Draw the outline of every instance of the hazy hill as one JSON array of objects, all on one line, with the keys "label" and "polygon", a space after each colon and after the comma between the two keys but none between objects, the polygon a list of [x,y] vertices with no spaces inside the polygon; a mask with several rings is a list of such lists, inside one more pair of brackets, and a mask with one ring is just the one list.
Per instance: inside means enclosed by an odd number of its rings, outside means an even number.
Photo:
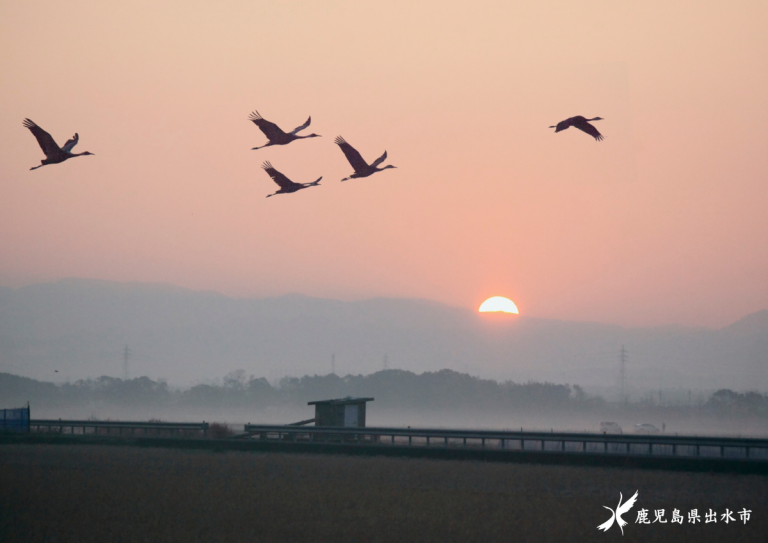
[{"label": "hazy hill", "polygon": [[0,289],[0,371],[47,380],[77,379],[102,375],[122,376],[123,346],[130,346],[129,375],[169,379],[172,384],[187,384],[220,377],[235,368],[273,380],[286,375],[328,374],[334,352],[337,374],[367,374],[383,368],[386,355],[388,367],[420,372],[447,368],[495,379],[522,381],[533,380],[609,387],[617,382],[619,349],[624,344],[628,351],[627,376],[630,385],[637,388],[702,388],[767,389],[768,385],[768,311],[760,311],[720,330],[681,327],[627,328],[610,325],[528,318],[489,319],[470,310],[417,299],[374,299],[352,303],[294,295],[263,299],[233,299],[214,292],[189,290],[167,285],[71,279],[16,289]]}]

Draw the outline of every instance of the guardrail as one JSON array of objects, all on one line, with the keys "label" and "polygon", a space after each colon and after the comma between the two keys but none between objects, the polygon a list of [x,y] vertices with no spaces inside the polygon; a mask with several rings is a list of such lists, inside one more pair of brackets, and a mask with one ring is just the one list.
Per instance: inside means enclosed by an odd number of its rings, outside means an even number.
[{"label": "guardrail", "polygon": [[641,455],[735,459],[767,462],[768,458],[768,439],[656,435],[494,431],[394,428],[373,427],[359,428],[333,427],[305,427],[246,424],[243,433],[234,437],[272,441],[301,441],[321,443],[344,443],[352,445],[390,447],[396,446],[411,447],[432,447],[489,448],[508,451],[536,451],[580,454],[591,453],[618,455]]},{"label": "guardrail", "polygon": [[187,436],[195,437],[201,433],[206,437],[210,423],[205,422],[193,423],[155,422],[113,421],[32,419],[29,423],[31,432],[41,432],[41,431],[76,434],[76,429],[80,429],[80,434],[105,432],[110,435],[114,429],[120,435],[127,433],[134,435],[143,430],[143,435],[156,434],[169,434],[181,437]]}]

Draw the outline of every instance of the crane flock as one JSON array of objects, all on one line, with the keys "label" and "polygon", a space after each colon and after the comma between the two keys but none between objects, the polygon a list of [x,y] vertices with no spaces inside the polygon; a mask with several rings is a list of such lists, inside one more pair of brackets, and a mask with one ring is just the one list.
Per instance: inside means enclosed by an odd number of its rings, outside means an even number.
[{"label": "crane flock", "polygon": [[[33,170],[49,164],[57,164],[74,157],[92,155],[89,151],[72,154],[72,150],[79,141],[78,132],[61,147],[55,141],[49,133],[28,118],[23,121],[23,125],[31,131],[46,156],[39,165],[29,169]],[[258,127],[267,138],[267,143],[251,150],[256,150],[277,145],[286,145],[296,140],[322,136],[313,133],[303,136],[297,134],[310,126],[311,116],[301,125],[289,132],[285,132],[276,124],[266,120],[255,109],[248,118]],[[389,165],[379,167],[387,158],[386,151],[369,165],[360,153],[341,136],[337,136],[334,140],[354,170],[352,174],[341,181],[366,177],[397,166]],[[312,183],[296,183],[274,168],[268,160],[261,166],[280,189],[266,197],[291,193],[314,186],[318,186],[322,176]],[[573,116],[549,128],[555,128],[555,133],[574,127],[590,135],[597,141],[601,141],[604,137],[590,122],[604,120],[600,117],[588,119],[582,116]]]}]

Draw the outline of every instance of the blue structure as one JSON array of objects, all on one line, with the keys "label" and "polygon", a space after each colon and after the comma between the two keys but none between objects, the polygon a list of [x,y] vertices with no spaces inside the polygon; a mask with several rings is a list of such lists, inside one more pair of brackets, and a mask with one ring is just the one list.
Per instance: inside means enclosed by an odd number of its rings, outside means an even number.
[{"label": "blue structure", "polygon": [[28,433],[30,430],[30,408],[28,404],[27,407],[11,409],[0,409],[0,432],[8,431],[15,432],[21,432]]}]

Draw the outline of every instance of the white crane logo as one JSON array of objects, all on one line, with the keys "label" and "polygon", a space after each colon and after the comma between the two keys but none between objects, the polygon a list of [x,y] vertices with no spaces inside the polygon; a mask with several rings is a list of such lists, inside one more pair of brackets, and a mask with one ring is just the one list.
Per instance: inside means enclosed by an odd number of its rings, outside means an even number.
[{"label": "white crane logo", "polygon": [[622,505],[623,496],[620,492],[620,499],[615,510],[606,506],[602,506],[612,512],[609,520],[597,527],[600,530],[607,531],[613,524],[615,519],[620,528],[623,536],[623,528],[627,523],[621,517],[623,514],[628,512],[634,505],[638,496],[638,491],[636,491],[634,495],[630,498]]}]

